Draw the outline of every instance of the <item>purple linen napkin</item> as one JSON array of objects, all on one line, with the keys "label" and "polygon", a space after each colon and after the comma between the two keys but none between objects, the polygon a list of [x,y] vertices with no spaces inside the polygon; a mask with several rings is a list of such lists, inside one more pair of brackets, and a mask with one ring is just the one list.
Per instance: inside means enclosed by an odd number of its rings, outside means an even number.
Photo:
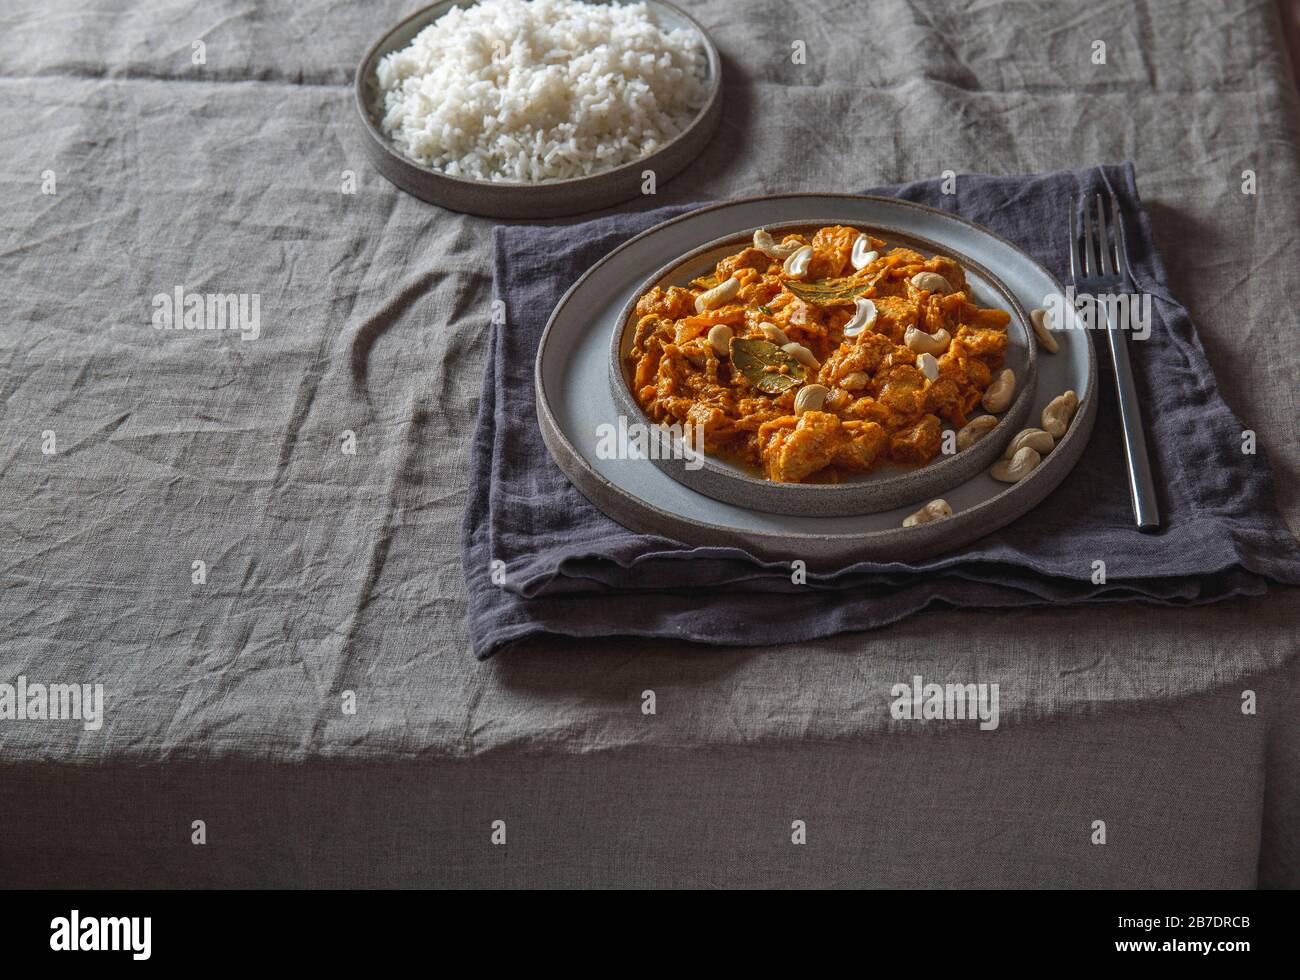
[{"label": "purple linen napkin", "polygon": [[[1124,474],[1113,381],[1099,345],[1099,407],[1094,435],[1071,476],[1030,514],[958,551],[923,561],[857,564],[793,584],[789,564],[764,562],[734,547],[698,547],[624,528],[598,510],[561,474],[542,442],[534,411],[533,365],[544,324],[558,300],[586,269],[628,238],[691,207],[615,215],[576,225],[498,227],[494,233],[494,292],[510,312],[508,326],[494,326],[474,441],[462,543],[474,650],[480,658],[530,636],[660,636],[713,644],[785,643],[886,625],[934,604],[981,608],[1138,601],[1171,605],[1209,602],[1265,592],[1269,582],[1300,584],[1300,548],[1277,512],[1266,456],[1240,452],[1243,425],[1224,404],[1189,315],[1170,294],[1130,164],[1038,175],[958,177],[956,194],[942,194],[938,179],[870,191],[959,213],[1014,241],[1065,281],[1069,247],[1061,228],[1072,196],[1109,187],[1124,211],[1131,264],[1138,288],[1152,295],[1155,319],[1149,339],[1134,346],[1133,358],[1165,526],[1158,535],[1141,534],[1134,529]],[[1092,584],[1093,560],[1107,561],[1107,584]],[[778,606],[769,601],[773,591],[785,596]]]}]

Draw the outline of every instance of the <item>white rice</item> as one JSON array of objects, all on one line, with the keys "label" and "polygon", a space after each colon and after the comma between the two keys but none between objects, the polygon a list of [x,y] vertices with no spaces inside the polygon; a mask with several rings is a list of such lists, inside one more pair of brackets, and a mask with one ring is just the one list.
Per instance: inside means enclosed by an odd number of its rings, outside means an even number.
[{"label": "white rice", "polygon": [[383,131],[400,151],[417,162],[465,179],[535,182],[584,176],[632,161],[653,152],[686,128],[706,99],[705,52],[694,30],[661,30],[645,4],[592,4],[571,0],[485,0],[467,8],[454,8],[419,33],[407,47],[383,57],[377,68]]}]

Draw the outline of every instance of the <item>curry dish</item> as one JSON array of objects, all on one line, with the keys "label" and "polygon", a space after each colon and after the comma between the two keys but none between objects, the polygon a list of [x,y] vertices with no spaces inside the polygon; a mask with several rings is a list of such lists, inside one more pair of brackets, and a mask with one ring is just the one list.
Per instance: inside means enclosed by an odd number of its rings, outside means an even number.
[{"label": "curry dish", "polygon": [[966,426],[1001,368],[1007,346],[1008,312],[980,307],[971,301],[964,270],[955,259],[940,255],[929,258],[903,246],[886,250],[886,243],[850,227],[834,225],[787,235],[779,243],[763,229],[755,232],[753,244],[721,259],[711,275],[692,281],[689,287],[653,288],[638,299],[633,340],[627,366],[634,396],[652,422],[698,427],[706,452],[761,471],[770,480],[784,482],[832,482],[887,462],[918,466],[929,463],[940,451],[943,428]]}]

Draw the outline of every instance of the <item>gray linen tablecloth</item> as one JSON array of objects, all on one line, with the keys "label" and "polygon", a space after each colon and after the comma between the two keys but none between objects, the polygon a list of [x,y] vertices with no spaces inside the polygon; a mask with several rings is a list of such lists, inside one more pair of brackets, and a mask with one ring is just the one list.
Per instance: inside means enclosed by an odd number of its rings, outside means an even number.
[{"label": "gray linen tablecloth", "polygon": [[[690,651],[669,640],[540,643],[481,664],[471,656],[457,538],[490,315],[490,221],[437,210],[391,188],[367,166],[354,125],[349,77],[366,45],[416,3],[165,5],[19,0],[0,9],[0,260],[7,312],[0,326],[0,517],[7,531],[0,583],[0,683],[103,683],[107,716],[97,732],[74,722],[0,720],[0,881],[10,884],[829,884],[1300,885],[1297,590],[1203,608],[930,612],[878,631],[785,647]],[[1300,117],[1272,3],[986,4],[881,2],[853,5],[707,2],[687,4],[714,35],[726,63],[726,120],[705,154],[643,207],[788,190],[848,190],[956,172],[1022,173],[1133,159],[1173,291],[1193,315],[1226,401],[1268,451],[1283,515],[1300,530],[1296,388]],[[912,678],[1001,685],[1000,728],[891,720],[889,690]],[[153,329],[153,297],[179,288],[259,297],[259,337]],[[505,849],[488,843],[495,819],[511,828]],[[796,819],[808,821],[808,845],[789,844]],[[192,821],[206,820],[208,845],[191,845]],[[1089,844],[1094,820],[1107,821],[1107,844]]]}]

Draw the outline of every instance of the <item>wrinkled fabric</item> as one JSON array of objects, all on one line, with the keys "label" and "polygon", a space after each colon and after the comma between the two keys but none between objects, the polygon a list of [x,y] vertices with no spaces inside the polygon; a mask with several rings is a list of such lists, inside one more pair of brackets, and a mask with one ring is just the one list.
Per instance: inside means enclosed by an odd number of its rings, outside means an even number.
[{"label": "wrinkled fabric", "polygon": [[[1015,242],[1064,280],[1068,271],[1068,238],[1063,227],[1072,202],[1109,189],[1120,201],[1135,284],[1154,299],[1151,336],[1130,343],[1163,519],[1159,534],[1142,534],[1133,527],[1112,373],[1101,333],[1097,425],[1081,460],[1062,484],[1029,514],[965,547],[922,562],[859,562],[794,583],[788,562],[762,561],[735,547],[690,545],[629,530],[606,516],[573,486],[550,458],[530,409],[535,401],[532,366],[548,313],[590,264],[633,235],[680,212],[676,209],[605,218],[568,228],[500,227],[494,237],[495,295],[511,313],[508,324],[495,326],[482,395],[463,546],[470,591],[470,616],[479,656],[538,633],[593,637],[630,633],[718,644],[803,642],[842,631],[880,627],[935,604],[976,608],[1074,604],[1106,605],[1131,599],[1179,606],[1263,594],[1270,583],[1300,584],[1300,550],[1277,511],[1266,453],[1241,453],[1243,426],[1223,401],[1190,316],[1171,293],[1137,193],[1134,170],[1128,165],[1023,177],[958,176],[951,194],[939,179],[871,191],[955,212]],[[1097,560],[1105,562],[1105,583],[1093,583]]]},{"label": "wrinkled fabric", "polygon": [[[132,0],[6,0],[0,13],[0,680],[104,684],[104,725],[0,721],[0,880],[41,886],[782,885],[1221,887],[1300,884],[1295,588],[1208,605],[931,609],[883,628],[800,643],[708,649],[664,638],[538,636],[507,655],[476,661],[459,542],[490,335],[493,221],[435,209],[390,187],[367,163],[353,117],[351,74],[370,42],[424,1],[148,4]],[[1266,451],[1284,518],[1300,530],[1300,427],[1296,427],[1294,298],[1300,285],[1300,123],[1272,0],[1104,4],[875,0],[871,3],[688,0],[724,59],[724,123],[686,171],[618,214],[766,193],[857,190],[960,173],[1024,174],[1133,159],[1171,293],[1189,310],[1224,400]],[[890,685],[913,678],[1001,685],[1001,728],[895,722],[889,714]],[[175,287],[261,295],[260,338],[152,329],[152,297]],[[509,821],[508,851],[486,843],[496,818]],[[187,842],[194,819],[209,825],[203,855]],[[808,821],[809,847],[788,845],[794,818]],[[1096,818],[1111,828],[1106,848],[1085,843]],[[1107,65],[1090,62],[1094,40],[1107,40]],[[1244,170],[1257,175],[1258,194],[1242,195]]]},{"label": "wrinkled fabric", "polygon": [[[0,758],[11,765],[162,766],[187,758],[318,765],[322,760],[475,759],[495,753],[565,753],[871,738],[891,725],[880,691],[914,674],[1002,684],[1004,726],[1163,702],[1278,669],[1296,649],[1296,589],[1206,606],[953,610],[937,605],[886,628],[795,644],[705,649],[673,641],[671,612],[660,639],[537,637],[514,654],[476,662],[459,541],[493,311],[491,220],[446,212],[399,192],[371,169],[355,126],[351,76],[367,46],[420,2],[148,5],[129,0],[12,0],[0,6],[0,434],[0,678],[105,684],[105,727],[0,724]],[[1133,159],[1171,292],[1190,312],[1227,405],[1257,437],[1276,475],[1275,495],[1291,527],[1300,529],[1300,427],[1296,427],[1294,298],[1300,285],[1300,126],[1271,0],[1225,4],[1157,0],[1082,9],[1066,4],[872,2],[861,6],[757,0],[743,17],[731,0],[690,2],[724,57],[724,120],[716,138],[682,174],[617,213],[784,191],[854,191],[960,173],[1027,174]],[[151,297],[174,287],[261,295],[260,338],[153,329]],[[664,724],[645,721],[634,696],[653,685]],[[1107,66],[1088,60],[1096,38],[1108,40]],[[1245,169],[1258,175],[1258,195],[1241,194]],[[806,42],[807,64],[791,63],[792,41]],[[357,714],[340,712],[344,691],[357,694]],[[43,432],[55,432],[58,452],[42,454]],[[40,193],[45,170],[55,173],[57,193]]]}]

